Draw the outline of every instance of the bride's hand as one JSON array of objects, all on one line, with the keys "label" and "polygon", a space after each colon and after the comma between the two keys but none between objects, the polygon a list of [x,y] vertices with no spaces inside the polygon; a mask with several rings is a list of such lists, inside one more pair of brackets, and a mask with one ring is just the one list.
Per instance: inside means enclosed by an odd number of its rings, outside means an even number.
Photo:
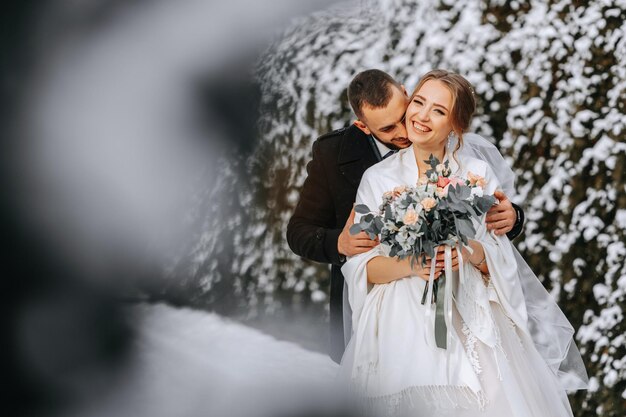
[{"label": "bride's hand", "polygon": [[[458,253],[456,248],[453,247],[451,250],[452,270],[454,271],[458,271],[459,269]],[[439,259],[439,254],[438,257],[438,265],[441,261],[441,265],[443,268],[444,264],[444,257],[442,253],[441,260],[440,262]]]},{"label": "bride's hand", "polygon": [[[418,260],[418,265],[412,268],[413,273],[423,279],[429,281],[432,262],[432,258],[426,256],[426,263],[422,268],[421,260]],[[444,271],[445,261],[445,251],[443,247],[440,247],[436,255],[435,272],[435,279],[439,278]],[[456,272],[459,268],[458,259],[458,255],[456,249],[452,247],[452,270]]]},{"label": "bride's hand", "polygon": [[[437,260],[436,265],[439,268],[444,269],[445,265],[445,247],[440,247],[437,253],[436,260]],[[457,248],[453,247],[452,246],[451,251],[452,271],[458,271],[459,267]]]},{"label": "bride's hand", "polygon": [[477,268],[481,273],[486,274],[488,273],[488,266],[486,262],[485,252],[483,247],[478,241],[470,239],[469,241],[469,245],[472,249],[472,255],[466,248],[462,248],[463,259],[465,263],[468,263]]},{"label": "bride's hand", "polygon": [[[426,264],[423,268],[420,260],[417,265],[411,268],[413,274],[426,281],[429,281],[431,268],[431,262],[429,257]],[[443,267],[436,267],[435,270],[434,279],[438,279],[441,275],[443,271]]]}]

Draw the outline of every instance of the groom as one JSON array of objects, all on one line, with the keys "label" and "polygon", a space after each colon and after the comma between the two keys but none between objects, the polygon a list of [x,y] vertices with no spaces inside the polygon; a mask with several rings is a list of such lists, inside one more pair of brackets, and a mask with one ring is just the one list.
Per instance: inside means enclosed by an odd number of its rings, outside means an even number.
[{"label": "groom", "polygon": [[[340,269],[346,257],[365,252],[378,244],[363,232],[351,236],[349,229],[354,220],[353,205],[361,178],[366,169],[397,151],[411,145],[404,123],[404,114],[409,102],[409,98],[404,87],[387,74],[378,70],[366,70],[356,75],[349,85],[348,94],[350,104],[358,119],[352,125],[321,136],[313,144],[312,159],[307,166],[307,176],[302,188],[299,201],[287,229],[287,241],[294,253],[309,260],[331,264],[330,307],[330,356],[336,363],[340,361],[349,337],[350,323],[345,323],[345,336],[343,318],[344,278]],[[495,193],[500,202],[489,211],[486,219],[488,228],[498,234],[506,234],[511,240],[520,233],[523,225],[523,210],[509,201],[503,193]]]}]

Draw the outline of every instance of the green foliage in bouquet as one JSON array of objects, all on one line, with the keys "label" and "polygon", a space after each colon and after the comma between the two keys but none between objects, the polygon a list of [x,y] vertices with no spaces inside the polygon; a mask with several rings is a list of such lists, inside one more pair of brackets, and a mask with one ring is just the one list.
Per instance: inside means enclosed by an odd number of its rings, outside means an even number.
[{"label": "green foliage in bouquet", "polygon": [[493,195],[483,195],[485,179],[468,172],[468,178],[452,176],[447,160],[442,164],[432,153],[426,161],[431,167],[415,186],[401,186],[384,194],[378,212],[373,212],[367,205],[359,204],[355,206],[355,211],[363,216],[350,229],[350,233],[356,234],[362,231],[366,232],[370,238],[380,237],[380,241],[389,248],[389,256],[404,259],[410,256],[412,264],[421,258],[422,266],[426,261],[426,256],[435,257],[435,247],[442,245],[456,246],[458,241],[467,246],[468,240],[475,237],[476,231],[472,223],[472,217],[479,221],[481,216],[489,210],[496,200]]}]

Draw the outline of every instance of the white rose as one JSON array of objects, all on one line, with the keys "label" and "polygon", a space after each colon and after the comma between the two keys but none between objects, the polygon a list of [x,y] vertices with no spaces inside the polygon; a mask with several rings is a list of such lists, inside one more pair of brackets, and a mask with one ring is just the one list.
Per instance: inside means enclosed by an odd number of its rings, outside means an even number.
[{"label": "white rose", "polygon": [[479,187],[472,187],[471,190],[471,196],[478,197],[483,197],[483,188]]}]

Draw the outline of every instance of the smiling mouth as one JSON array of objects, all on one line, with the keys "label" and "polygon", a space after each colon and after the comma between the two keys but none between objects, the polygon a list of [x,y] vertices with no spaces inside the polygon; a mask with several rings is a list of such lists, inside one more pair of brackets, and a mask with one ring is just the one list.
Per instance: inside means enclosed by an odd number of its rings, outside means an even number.
[{"label": "smiling mouth", "polygon": [[416,122],[413,122],[413,128],[418,131],[424,133],[429,132],[433,129],[431,129],[426,126],[420,124]]}]

